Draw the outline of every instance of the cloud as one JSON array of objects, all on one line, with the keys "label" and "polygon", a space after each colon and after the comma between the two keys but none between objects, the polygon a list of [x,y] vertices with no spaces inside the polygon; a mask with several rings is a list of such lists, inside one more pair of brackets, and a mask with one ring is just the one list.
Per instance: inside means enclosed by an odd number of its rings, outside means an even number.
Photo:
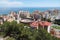
[{"label": "cloud", "polygon": [[5,0],[1,0],[3,1],[0,1],[0,6],[9,7],[17,7],[23,5],[23,2],[18,1],[20,2],[17,1],[13,1],[13,2]]},{"label": "cloud", "polygon": [[0,0],[1,1],[10,1],[8,0]]},{"label": "cloud", "polygon": [[60,7],[60,0],[59,1],[55,0],[43,0],[41,1],[42,0],[36,1],[38,0],[31,0],[33,1],[29,0],[30,1],[26,0],[0,0],[0,7]]}]

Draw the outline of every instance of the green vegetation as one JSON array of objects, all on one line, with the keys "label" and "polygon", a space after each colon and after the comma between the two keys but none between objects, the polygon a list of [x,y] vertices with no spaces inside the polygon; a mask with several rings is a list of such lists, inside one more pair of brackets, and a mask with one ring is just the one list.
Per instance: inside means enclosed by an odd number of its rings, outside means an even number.
[{"label": "green vegetation", "polygon": [[60,26],[52,26],[52,28],[59,29],[60,29]]},{"label": "green vegetation", "polygon": [[58,19],[54,21],[54,24],[56,24],[60,25],[60,19]]},{"label": "green vegetation", "polygon": [[50,19],[42,18],[41,19],[41,20],[51,22],[51,20]]},{"label": "green vegetation", "polygon": [[[6,40],[60,40],[60,39],[53,37],[48,33],[47,32],[45,29],[40,28],[37,30],[38,29],[34,29],[30,28],[28,24],[22,24],[24,23],[17,24],[17,22],[13,21],[14,22],[9,23],[11,22],[5,22],[4,24],[0,25],[0,35],[4,37],[5,39],[8,35],[10,37]],[[24,27],[25,26],[27,27]]]},{"label": "green vegetation", "polygon": [[9,37],[5,40],[15,40],[15,38],[11,37]]}]

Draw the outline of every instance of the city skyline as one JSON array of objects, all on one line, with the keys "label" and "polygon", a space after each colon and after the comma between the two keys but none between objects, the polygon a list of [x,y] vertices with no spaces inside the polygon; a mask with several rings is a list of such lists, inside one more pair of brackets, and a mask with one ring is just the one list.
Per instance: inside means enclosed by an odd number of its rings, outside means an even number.
[{"label": "city skyline", "polygon": [[0,0],[0,7],[60,7],[60,0]]}]

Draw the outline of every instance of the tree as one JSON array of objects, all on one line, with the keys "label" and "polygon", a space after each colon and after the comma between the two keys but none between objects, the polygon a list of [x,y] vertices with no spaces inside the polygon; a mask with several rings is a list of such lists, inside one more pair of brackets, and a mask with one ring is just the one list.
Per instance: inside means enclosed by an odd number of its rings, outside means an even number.
[{"label": "tree", "polygon": [[15,40],[15,38],[11,37],[9,37],[5,40]]},{"label": "tree", "polygon": [[[2,31],[2,32],[0,32],[2,36],[2,33],[4,34],[4,38],[5,37],[9,36],[10,37],[9,40],[10,40],[11,37],[16,40],[22,40],[20,39],[27,40],[60,40],[60,39],[56,38],[57,37],[52,37],[46,30],[41,28],[37,29],[31,29],[29,26],[29,25],[23,23],[17,24],[17,22],[15,21],[10,22],[12,23],[8,22],[3,23],[5,24],[0,25],[0,27]],[[25,26],[27,27],[24,27]]]},{"label": "tree", "polygon": [[60,25],[60,19],[56,19],[54,22],[54,24],[56,24]]}]

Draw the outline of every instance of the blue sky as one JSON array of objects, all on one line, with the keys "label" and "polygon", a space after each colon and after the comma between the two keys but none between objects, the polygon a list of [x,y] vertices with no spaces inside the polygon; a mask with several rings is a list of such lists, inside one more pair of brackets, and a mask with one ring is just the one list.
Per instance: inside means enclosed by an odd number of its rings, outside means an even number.
[{"label": "blue sky", "polygon": [[0,7],[60,7],[60,0],[0,0]]}]

